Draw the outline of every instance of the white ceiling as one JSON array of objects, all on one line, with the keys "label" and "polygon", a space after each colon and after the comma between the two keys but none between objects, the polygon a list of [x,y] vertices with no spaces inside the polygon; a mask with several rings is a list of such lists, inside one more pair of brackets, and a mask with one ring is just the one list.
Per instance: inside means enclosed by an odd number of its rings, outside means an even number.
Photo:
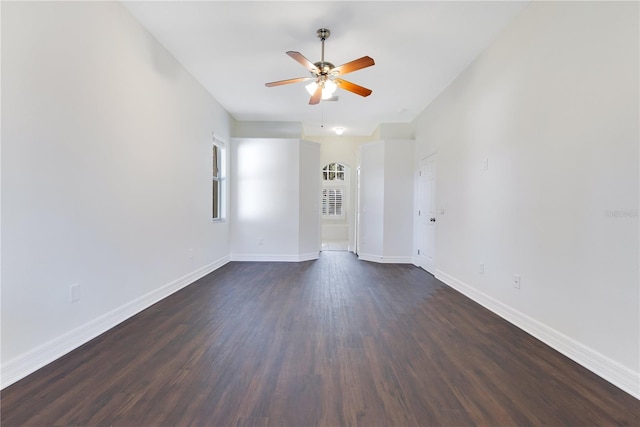
[{"label": "white ceiling", "polygon": [[[125,6],[221,104],[238,121],[301,121],[306,135],[327,135],[336,127],[345,127],[345,135],[372,135],[379,123],[410,122],[477,56],[526,5],[526,1],[465,2],[447,1],[283,1],[191,1],[124,1]],[[324,101],[317,105],[308,105],[309,97],[302,83],[266,88],[266,82],[310,75],[301,65],[284,53],[290,50],[299,51],[312,62],[320,61],[322,44],[315,34],[318,28],[327,28],[332,32],[325,44],[325,59],[337,66],[366,55],[374,58],[376,65],[347,75],[345,79],[373,90],[372,94],[365,98],[340,89],[338,102]]]}]

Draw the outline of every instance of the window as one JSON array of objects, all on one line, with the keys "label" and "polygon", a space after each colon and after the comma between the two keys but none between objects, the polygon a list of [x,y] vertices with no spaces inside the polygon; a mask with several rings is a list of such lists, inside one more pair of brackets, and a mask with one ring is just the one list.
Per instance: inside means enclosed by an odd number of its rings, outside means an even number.
[{"label": "window", "polygon": [[323,180],[327,181],[328,180],[332,181],[337,180],[344,181],[345,173],[345,168],[343,164],[337,163],[330,163],[323,168]]},{"label": "window", "polygon": [[224,149],[224,144],[215,138],[212,147],[212,218],[215,220],[222,220],[224,217],[224,211],[223,207],[224,203],[225,188],[224,163],[225,156]]},{"label": "window", "polygon": [[322,172],[323,185],[322,186],[322,209],[321,213],[324,219],[339,219],[344,218],[344,201],[347,182],[345,182],[346,168],[342,163],[330,163],[323,167]]},{"label": "window", "polygon": [[343,217],[343,190],[338,188],[326,188],[322,190],[322,216]]}]

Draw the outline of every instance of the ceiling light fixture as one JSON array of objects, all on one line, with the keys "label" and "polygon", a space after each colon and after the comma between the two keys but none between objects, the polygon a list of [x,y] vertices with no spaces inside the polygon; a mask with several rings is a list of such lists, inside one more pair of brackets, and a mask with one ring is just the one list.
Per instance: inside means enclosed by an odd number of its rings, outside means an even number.
[{"label": "ceiling light fixture", "polygon": [[[331,98],[336,90],[338,85],[331,80],[327,79],[324,83],[322,91],[322,96],[320,97],[324,100]],[[315,81],[305,86],[306,89],[310,95],[314,94],[319,84]]]},{"label": "ceiling light fixture", "polygon": [[338,135],[342,135],[344,132],[344,128],[342,127],[336,127],[335,129],[335,133]]}]

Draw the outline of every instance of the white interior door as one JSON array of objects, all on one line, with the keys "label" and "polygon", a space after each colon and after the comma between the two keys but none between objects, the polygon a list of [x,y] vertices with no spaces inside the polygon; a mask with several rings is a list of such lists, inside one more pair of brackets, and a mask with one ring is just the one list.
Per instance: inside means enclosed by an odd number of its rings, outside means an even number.
[{"label": "white interior door", "polygon": [[436,155],[435,154],[421,160],[419,172],[418,199],[419,232],[418,245],[418,262],[421,267],[433,274],[435,273],[436,247],[436,224],[437,220],[436,211]]},{"label": "white interior door", "polygon": [[354,238],[355,254],[358,255],[360,251],[360,190],[360,167],[358,167],[356,177],[356,197],[355,220],[355,234]]}]

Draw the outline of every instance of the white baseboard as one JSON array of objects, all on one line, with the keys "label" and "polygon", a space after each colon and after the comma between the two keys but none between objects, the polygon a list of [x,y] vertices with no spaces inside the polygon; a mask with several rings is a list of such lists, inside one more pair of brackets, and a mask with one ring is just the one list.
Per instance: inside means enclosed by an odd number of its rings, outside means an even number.
[{"label": "white baseboard", "polygon": [[364,261],[375,262],[381,263],[383,258],[383,257],[378,255],[368,254],[360,252],[358,256],[359,259]]},{"label": "white baseboard", "polygon": [[312,252],[305,254],[295,254],[291,255],[283,254],[231,254],[230,259],[231,261],[248,262],[300,262],[319,259],[319,252]]},{"label": "white baseboard", "polygon": [[360,260],[379,263],[400,264],[412,264],[413,260],[411,256],[385,256],[369,254],[364,253],[360,253],[358,256]]},{"label": "white baseboard", "polygon": [[435,277],[506,320],[553,348],[634,397],[640,400],[640,373],[628,368],[587,346],[534,319],[500,302],[440,270],[436,270]]},{"label": "white baseboard", "polygon": [[301,254],[297,257],[299,262],[308,261],[319,259],[320,253],[318,250],[317,252],[313,252],[305,254]]},{"label": "white baseboard", "polygon": [[94,319],[89,322],[8,361],[0,366],[1,378],[0,388],[5,388],[84,344],[161,300],[226,264],[231,260],[227,256],[196,270],[128,303]]}]

